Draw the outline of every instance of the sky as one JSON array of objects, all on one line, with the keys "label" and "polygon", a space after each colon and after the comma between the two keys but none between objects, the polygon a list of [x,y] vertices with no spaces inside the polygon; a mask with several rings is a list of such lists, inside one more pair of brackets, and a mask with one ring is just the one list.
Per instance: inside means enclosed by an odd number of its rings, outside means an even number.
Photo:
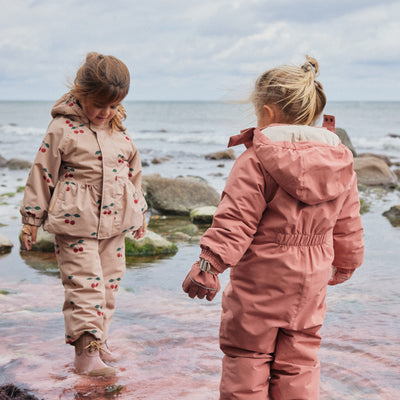
[{"label": "sky", "polygon": [[302,65],[307,53],[318,60],[321,72],[318,78],[323,85],[329,101],[400,101],[400,0],[146,0],[0,0],[0,100],[55,100],[67,91],[67,85],[73,81],[76,72],[90,50],[113,55],[125,62],[131,72],[132,84],[127,100],[242,100],[250,94],[257,77],[267,69],[284,64]]}]

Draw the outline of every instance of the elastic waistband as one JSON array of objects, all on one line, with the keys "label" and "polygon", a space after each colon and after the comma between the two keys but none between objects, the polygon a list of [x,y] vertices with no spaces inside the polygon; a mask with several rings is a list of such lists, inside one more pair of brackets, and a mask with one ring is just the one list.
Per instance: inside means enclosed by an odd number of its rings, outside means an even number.
[{"label": "elastic waistband", "polygon": [[271,242],[276,243],[280,245],[291,246],[316,246],[328,243],[331,237],[328,233],[322,234],[316,234],[312,235],[300,233],[298,234],[291,234],[279,233],[270,233],[266,235],[266,239]]}]

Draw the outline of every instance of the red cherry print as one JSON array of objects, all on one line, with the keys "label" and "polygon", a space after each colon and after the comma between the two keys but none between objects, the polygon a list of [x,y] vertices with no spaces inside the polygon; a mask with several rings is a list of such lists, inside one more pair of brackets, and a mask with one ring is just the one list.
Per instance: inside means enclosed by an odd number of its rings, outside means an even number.
[{"label": "red cherry print", "polygon": [[75,223],[75,221],[71,220],[70,223],[72,225],[76,224]]},{"label": "red cherry print", "polygon": [[134,202],[136,205],[138,203],[138,199],[135,199]]},{"label": "red cherry print", "polygon": [[103,214],[105,214],[105,215],[109,213],[106,211],[104,211]]},{"label": "red cherry print", "polygon": [[68,104],[70,107],[71,107],[75,104],[72,102]]},{"label": "red cherry print", "polygon": [[76,253],[79,251],[78,248],[74,248],[73,252],[74,251]]},{"label": "red cherry print", "polygon": [[50,183],[50,179],[48,177],[46,181],[48,182],[46,183]]},{"label": "red cherry print", "polygon": [[70,121],[68,120],[64,121],[67,123],[65,124],[70,124]]},{"label": "red cherry print", "polygon": [[67,223],[67,224],[71,222],[67,219],[65,219],[65,223]]},{"label": "red cherry print", "polygon": [[72,127],[73,127],[73,124],[70,123],[69,126]]},{"label": "red cherry print", "polygon": [[47,180],[45,179],[47,179],[45,175],[43,175],[43,179]]},{"label": "red cherry print", "polygon": [[67,186],[66,191],[70,191],[70,187],[68,187]]},{"label": "red cherry print", "polygon": [[79,250],[81,253],[83,251],[83,247],[80,247]]},{"label": "red cherry print", "polygon": [[68,178],[68,174],[65,174],[65,178]]},{"label": "red cherry print", "polygon": [[80,132],[78,130],[74,130],[74,133],[77,134]]},{"label": "red cherry print", "polygon": [[99,286],[99,283],[96,283],[96,287]]},{"label": "red cherry print", "polygon": [[127,175],[130,177],[134,176],[130,173]]},{"label": "red cherry print", "polygon": [[100,156],[99,155],[98,160],[102,160],[102,156]]},{"label": "red cherry print", "polygon": [[46,152],[46,149],[45,148],[41,148],[41,152],[44,152],[42,153]]},{"label": "red cherry print", "polygon": [[99,311],[98,313],[97,311],[97,315],[100,316],[103,314]]},{"label": "red cherry print", "polygon": [[84,131],[83,130],[79,130],[79,133],[83,133]]},{"label": "red cherry print", "polygon": [[109,210],[108,213],[109,216],[111,214],[111,210]]},{"label": "red cherry print", "polygon": [[91,285],[92,288],[95,288],[96,286],[95,282],[94,284],[93,282]]},{"label": "red cherry print", "polygon": [[69,174],[68,178],[69,177],[73,177],[73,174]]},{"label": "red cherry print", "polygon": [[122,255],[123,254],[119,253],[118,252],[117,257],[122,257]]}]

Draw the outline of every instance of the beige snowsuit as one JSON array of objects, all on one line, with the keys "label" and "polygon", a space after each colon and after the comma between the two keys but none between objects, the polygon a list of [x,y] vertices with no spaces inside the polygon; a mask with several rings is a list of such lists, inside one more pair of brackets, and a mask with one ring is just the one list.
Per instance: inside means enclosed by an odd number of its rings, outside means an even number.
[{"label": "beige snowsuit", "polygon": [[363,263],[363,232],[359,210],[356,176],[353,170],[352,156],[335,134],[325,129],[306,126],[276,125],[263,130],[252,128],[231,139],[231,145],[245,144],[248,148],[236,161],[223,192],[221,202],[214,216],[213,223],[201,240],[202,252],[200,256],[211,264],[219,273],[230,267],[230,280],[223,294],[220,345],[225,354],[220,388],[221,400],[264,400],[268,399],[281,400],[291,399],[314,400],[319,398],[319,364],[317,354],[320,344],[320,329],[323,323],[326,309],[325,298],[332,265],[350,274]]},{"label": "beige snowsuit", "polygon": [[114,310],[115,294],[125,270],[124,237],[126,232],[139,230],[143,223],[143,215],[147,207],[141,188],[141,163],[137,148],[126,132],[112,131],[107,127],[100,128],[91,124],[74,98],[70,94],[66,94],[53,105],[52,113],[53,117],[34,162],[26,186],[21,211],[23,223],[38,226],[43,225],[44,229],[56,235],[56,251],[65,291],[64,315],[66,326],[66,342],[73,343],[86,330],[101,340],[107,339],[109,323]]}]

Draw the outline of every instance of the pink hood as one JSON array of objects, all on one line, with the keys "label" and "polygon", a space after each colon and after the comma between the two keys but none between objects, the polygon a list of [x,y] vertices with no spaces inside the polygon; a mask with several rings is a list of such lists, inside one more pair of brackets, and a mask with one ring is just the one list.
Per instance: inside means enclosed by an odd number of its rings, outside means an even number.
[{"label": "pink hood", "polygon": [[348,190],[352,180],[353,170],[353,157],[350,151],[343,145],[335,134],[324,128],[294,125],[274,125],[262,130],[258,128],[252,128],[242,131],[240,135],[232,136],[228,147],[243,143],[248,147],[253,144],[255,152],[262,165],[268,173],[283,190],[298,200],[309,205],[314,205],[335,199]]}]

